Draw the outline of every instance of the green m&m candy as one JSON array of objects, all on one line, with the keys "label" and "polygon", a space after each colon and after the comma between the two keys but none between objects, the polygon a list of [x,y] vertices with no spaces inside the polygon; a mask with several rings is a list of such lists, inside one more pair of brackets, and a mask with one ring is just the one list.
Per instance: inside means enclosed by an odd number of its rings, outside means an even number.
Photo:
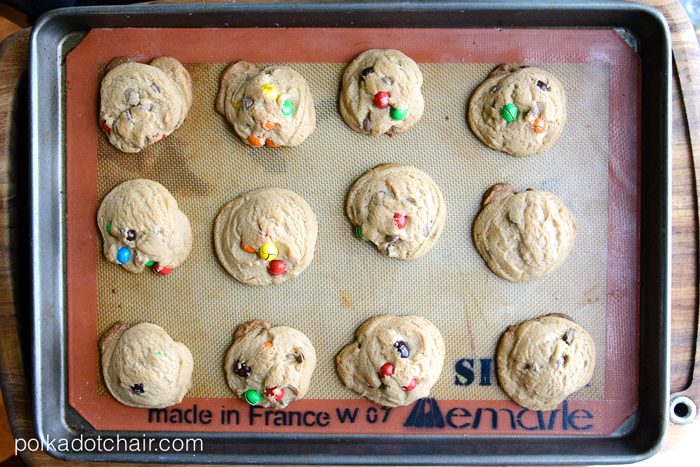
[{"label": "green m&m candy", "polygon": [[250,389],[244,392],[244,400],[251,405],[257,405],[262,399],[262,395],[257,391],[253,389]]},{"label": "green m&m candy", "polygon": [[393,120],[400,121],[404,119],[407,115],[408,113],[408,109],[404,108],[392,108],[390,112],[390,116]]},{"label": "green m&m candy", "polygon": [[502,107],[501,113],[502,117],[508,122],[514,122],[517,118],[519,112],[517,107],[512,103],[508,103]]},{"label": "green m&m candy", "polygon": [[282,103],[281,107],[281,111],[284,116],[289,116],[293,114],[295,109],[293,104],[288,100],[284,100]]},{"label": "green m&m candy", "polygon": [[146,267],[151,267],[153,266],[155,262],[154,260],[151,260],[146,263]]},{"label": "green m&m candy", "polygon": [[359,239],[364,241],[365,240],[362,234],[362,227],[361,225],[357,225],[355,228],[355,233],[356,235]]}]

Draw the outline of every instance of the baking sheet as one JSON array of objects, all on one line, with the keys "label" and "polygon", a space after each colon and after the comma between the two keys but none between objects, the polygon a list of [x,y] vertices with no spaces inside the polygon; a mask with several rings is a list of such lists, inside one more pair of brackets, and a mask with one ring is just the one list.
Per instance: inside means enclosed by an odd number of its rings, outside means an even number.
[{"label": "baking sheet", "polygon": [[[611,206],[633,206],[637,175],[634,154],[619,154],[616,143],[634,144],[634,120],[626,122],[608,117],[617,108],[614,101],[630,97],[611,93],[613,75],[636,62],[616,62],[594,49],[582,60],[570,54],[532,49],[521,61],[539,63],[560,78],[567,91],[568,123],[560,139],[547,153],[518,160],[488,149],[470,133],[464,116],[469,95],[497,63],[511,59],[512,51],[487,50],[482,60],[462,60],[445,52],[422,62],[411,46],[425,50],[425,44],[406,44],[402,38],[401,49],[418,60],[425,77],[426,112],[420,122],[408,132],[393,138],[360,136],[345,126],[337,111],[337,95],[343,63],[297,59],[291,65],[308,79],[317,104],[318,129],[302,146],[280,150],[252,149],[242,144],[213,108],[223,63],[185,63],[194,80],[194,105],[184,125],[165,141],[137,155],[123,154],[111,147],[100,133],[92,131],[96,145],[96,202],[113,187],[127,179],[145,177],[160,181],[172,192],[192,221],[195,245],[189,260],[169,278],[130,274],[102,259],[99,242],[92,240],[95,259],[96,332],[80,331],[86,341],[93,341],[116,320],[157,322],[191,349],[196,363],[191,400],[214,398],[236,408],[223,377],[222,361],[236,325],[246,320],[261,318],[302,329],[315,345],[320,358],[306,402],[296,402],[292,408],[325,400],[323,407],[339,407],[356,396],[340,385],[333,368],[333,356],[351,339],[355,328],[369,316],[387,313],[423,315],[435,323],[445,337],[447,352],[443,373],[431,395],[439,401],[494,402],[517,409],[498,388],[491,359],[501,332],[509,324],[550,312],[565,312],[591,332],[599,351],[593,383],[574,396],[584,401],[607,401],[610,395],[628,394],[633,379],[609,378],[618,358],[634,359],[634,340],[610,343],[609,335],[626,335],[630,322],[610,319],[622,303],[629,312],[632,298],[624,297],[629,280],[616,280],[619,266],[609,256],[623,239],[626,249],[635,249],[636,211],[611,218]],[[211,242],[211,225],[220,207],[241,192],[264,186],[279,186],[295,190],[309,202],[320,220],[318,251],[313,264],[296,280],[273,288],[250,288],[231,279],[217,262]],[[472,246],[470,229],[483,193],[491,184],[505,180],[522,189],[530,187],[552,191],[561,197],[577,218],[579,231],[574,249],[566,263],[548,278],[527,284],[511,284],[491,274]],[[443,191],[447,205],[447,227],[433,251],[417,261],[402,262],[385,258],[355,237],[344,213],[344,198],[349,185],[366,170],[383,161],[415,165],[430,174]],[[105,407],[112,403],[99,379],[91,386]],[[159,53],[177,56],[177,51],[167,51],[165,33],[152,32],[159,40]],[[94,63],[88,76],[90,81],[98,82],[100,61]],[[353,55],[365,49],[359,44],[346,45],[344,53]],[[472,32],[470,38],[489,45],[488,34]],[[143,430],[143,416],[134,416],[128,426]],[[521,32],[520,42],[538,35],[538,31]],[[609,194],[609,185],[627,187]],[[401,428],[387,426],[385,432],[402,432]],[[620,40],[608,30],[606,41]],[[225,427],[256,431],[255,426]],[[239,51],[228,59],[245,58]],[[585,432],[599,433],[597,424]]]}]

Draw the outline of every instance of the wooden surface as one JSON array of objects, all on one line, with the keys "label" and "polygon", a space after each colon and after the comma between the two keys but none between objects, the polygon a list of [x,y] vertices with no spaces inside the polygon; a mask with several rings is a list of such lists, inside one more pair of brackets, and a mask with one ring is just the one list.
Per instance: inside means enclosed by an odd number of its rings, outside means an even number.
[{"label": "wooden surface", "polygon": [[[678,2],[671,0],[646,0],[666,16],[672,33],[674,58],[672,155],[673,159],[673,256],[672,311],[672,356],[671,393],[684,392],[700,403],[700,381],[687,390],[694,377],[700,378],[700,364],[696,356],[698,300],[698,201],[695,183],[698,177],[698,169],[694,163],[694,157],[700,154],[700,53],[692,26]],[[26,145],[25,141],[16,141],[11,124],[24,103],[18,100],[17,85],[26,67],[26,54],[28,31],[24,30],[11,37],[0,45],[0,379],[14,435],[29,439],[34,433],[28,388],[21,351],[17,316],[30,311],[21,307],[15,308],[17,291],[13,289],[18,279],[11,273],[21,259],[17,253],[27,246],[23,239],[16,239],[18,204],[22,198],[17,190],[14,164],[22,162],[13,159],[14,145]],[[647,466],[686,465],[690,457],[700,454],[700,416],[693,424],[682,426],[671,424],[662,452],[641,464]],[[51,465],[60,463],[40,453],[25,457],[25,461],[38,465]]]}]

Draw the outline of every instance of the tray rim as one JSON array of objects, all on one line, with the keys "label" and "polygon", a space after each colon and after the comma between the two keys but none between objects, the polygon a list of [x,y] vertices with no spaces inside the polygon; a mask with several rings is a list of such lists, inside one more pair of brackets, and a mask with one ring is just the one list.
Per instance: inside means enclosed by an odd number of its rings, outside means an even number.
[{"label": "tray rim", "polygon": [[[39,19],[32,33],[30,48],[30,148],[32,271],[32,305],[35,340],[33,347],[35,420],[39,436],[72,438],[90,430],[75,419],[66,399],[65,301],[65,226],[64,169],[65,151],[63,130],[62,58],[67,52],[62,41],[69,34],[97,27],[178,27],[209,27],[229,21],[228,27],[250,27],[248,15],[256,15],[256,26],[272,26],[281,19],[284,26],[394,27],[397,15],[408,20],[402,27],[509,27],[577,27],[585,26],[626,27],[641,39],[643,83],[656,79],[660,86],[643,89],[644,102],[652,111],[642,111],[642,185],[658,188],[652,195],[642,190],[641,246],[640,343],[652,339],[657,345],[640,347],[640,384],[638,425],[622,437],[587,437],[579,441],[564,437],[547,437],[552,441],[562,441],[545,452],[537,445],[538,438],[517,436],[476,436],[462,437],[434,435],[300,435],[209,433],[201,437],[211,439],[248,439],[244,453],[209,452],[202,455],[141,453],[91,453],[47,451],[53,456],[70,460],[88,460],[204,462],[387,463],[381,449],[393,444],[391,463],[462,464],[633,462],[648,457],[658,450],[667,425],[669,375],[670,245],[670,38],[664,18],[652,8],[640,4],[558,2],[539,8],[519,2],[487,3],[429,3],[405,2],[397,3],[313,4],[212,4],[114,7],[82,7],[57,10]],[[190,435],[194,432],[152,432],[153,437],[171,438]],[[260,444],[285,445],[284,454],[277,449],[260,455]],[[479,440],[508,446],[500,449],[478,448]],[[45,389],[44,381],[60,381],[58,394]],[[374,442],[364,453],[356,452],[363,440]],[[417,446],[421,441],[441,439],[441,443]],[[40,266],[57,260],[58,267],[47,269]],[[159,23],[164,16],[176,26]],[[649,159],[658,163],[645,172]],[[647,380],[647,391],[641,391],[641,381]],[[643,47],[652,38],[656,47]],[[451,11],[457,19],[444,17]],[[116,434],[102,431],[98,434],[105,436]]]}]

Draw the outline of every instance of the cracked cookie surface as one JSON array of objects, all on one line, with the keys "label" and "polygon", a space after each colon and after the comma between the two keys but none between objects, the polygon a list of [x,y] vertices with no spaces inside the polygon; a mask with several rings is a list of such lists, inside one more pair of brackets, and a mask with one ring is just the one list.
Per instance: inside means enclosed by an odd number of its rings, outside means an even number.
[{"label": "cracked cookie surface", "polygon": [[318,229],[317,218],[308,203],[296,193],[282,188],[264,188],[243,193],[223,207],[215,220],[213,236],[216,253],[221,263],[228,273],[240,282],[251,285],[279,284],[297,276],[310,264],[314,256]]},{"label": "cracked cookie surface", "polygon": [[133,153],[138,152],[150,145],[160,141],[171,134],[182,125],[192,103],[192,88],[190,75],[180,62],[170,57],[159,57],[147,64],[132,62],[127,59],[115,59],[116,65],[107,72],[101,83],[99,120],[101,128],[112,145],[123,152]]},{"label": "cracked cookie surface", "polygon": [[469,102],[467,112],[469,126],[476,136],[485,144],[495,150],[504,152],[512,156],[526,156],[536,154],[548,148],[559,138],[566,122],[566,98],[562,84],[554,75],[540,68],[515,65],[500,65],[490,75],[473,93]]},{"label": "cracked cookie surface", "polygon": [[441,235],[445,221],[445,204],[444,199],[436,183],[425,173],[414,167],[395,164],[380,164],[367,172],[355,181],[349,192],[346,202],[346,214],[355,228],[356,235],[363,240],[373,243],[382,255],[404,259],[412,259],[425,255],[435,244]]},{"label": "cracked cookie surface", "polygon": [[531,410],[553,410],[567,397],[584,387],[592,379],[595,363],[595,344],[588,332],[568,318],[558,315],[546,315],[511,326],[504,333],[499,342],[497,353],[497,373],[500,386],[513,401]]},{"label": "cracked cookie surface", "polygon": [[165,275],[183,263],[192,249],[192,232],[190,223],[187,217],[179,208],[177,201],[165,187],[155,181],[144,179],[135,179],[120,184],[105,196],[98,210],[97,217],[97,224],[103,240],[103,252],[106,260],[120,265],[129,272],[140,273],[147,267],[153,267],[155,272]]},{"label": "cracked cookie surface", "polygon": [[103,336],[100,342],[102,370],[105,383],[110,393],[121,403],[132,407],[163,408],[180,403],[191,386],[193,367],[193,358],[188,348],[183,344],[175,341],[159,326],[149,323],[142,323],[132,326],[119,320]]},{"label": "cracked cookie surface", "polygon": [[222,75],[215,109],[227,119],[243,142],[252,147],[261,147],[298,146],[316,129],[316,114],[312,95],[307,82],[297,71],[285,66],[272,66],[262,69],[251,62],[242,61],[231,64]]},{"label": "cracked cookie surface", "polygon": [[516,193],[512,186],[503,183],[492,186],[485,194],[482,209],[474,222],[472,234],[475,246],[479,253],[493,272],[502,278],[515,282],[523,282],[541,278],[549,274],[564,263],[573,247],[577,229],[577,224],[571,212],[558,197],[549,192],[533,190]]},{"label": "cracked cookie surface", "polygon": [[389,49],[373,49],[361,53],[348,65],[343,74],[342,86],[339,102],[339,110],[346,124],[356,131],[371,135],[396,134],[407,130],[418,122],[424,112],[424,99],[421,92],[423,76],[417,64],[409,57],[397,50]]},{"label": "cracked cookie surface", "polygon": [[239,325],[234,334],[234,340],[225,357],[225,371],[228,384],[237,397],[242,398],[251,404],[265,407],[284,408],[292,401],[302,399],[308,390],[316,362],[316,352],[310,341],[301,331],[285,326],[271,327],[267,321],[256,320]]},{"label": "cracked cookie surface", "polygon": [[445,345],[440,331],[427,319],[417,316],[396,316],[387,315],[369,318],[355,331],[355,341],[343,348],[336,357],[336,371],[342,383],[353,391],[374,402],[387,407],[404,406],[429,395],[431,389],[437,381],[441,373],[445,355]]}]

